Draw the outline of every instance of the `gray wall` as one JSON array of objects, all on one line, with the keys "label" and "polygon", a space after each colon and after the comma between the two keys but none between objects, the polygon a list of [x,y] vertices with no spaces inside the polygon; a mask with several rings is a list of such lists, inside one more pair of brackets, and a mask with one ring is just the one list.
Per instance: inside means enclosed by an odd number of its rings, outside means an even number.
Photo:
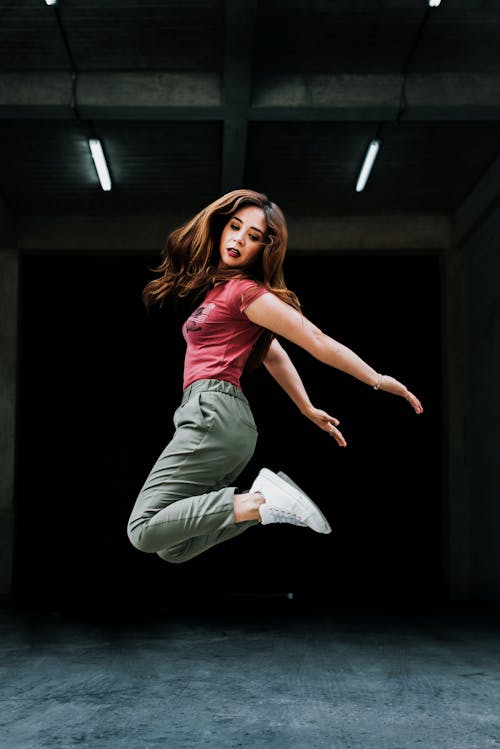
[{"label": "gray wall", "polygon": [[19,273],[18,252],[0,249],[0,593],[9,592],[12,574],[13,552],[14,521],[15,436],[17,361],[18,301]]}]

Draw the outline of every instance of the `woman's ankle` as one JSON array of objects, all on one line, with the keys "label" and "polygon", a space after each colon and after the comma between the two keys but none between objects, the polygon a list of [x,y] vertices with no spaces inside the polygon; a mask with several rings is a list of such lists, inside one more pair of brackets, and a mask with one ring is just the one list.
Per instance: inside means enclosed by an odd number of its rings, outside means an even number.
[{"label": "woman's ankle", "polygon": [[235,523],[243,522],[253,520],[260,520],[259,508],[265,501],[261,494],[258,493],[248,494],[234,494],[234,519]]}]

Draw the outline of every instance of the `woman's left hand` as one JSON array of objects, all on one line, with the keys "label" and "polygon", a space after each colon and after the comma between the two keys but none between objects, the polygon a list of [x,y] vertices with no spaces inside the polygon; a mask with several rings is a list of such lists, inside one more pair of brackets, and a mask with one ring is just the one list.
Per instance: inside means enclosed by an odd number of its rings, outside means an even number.
[{"label": "woman's left hand", "polygon": [[417,414],[423,413],[423,408],[419,399],[412,393],[400,382],[394,378],[388,375],[381,375],[379,389],[405,398],[409,403]]},{"label": "woman's left hand", "polygon": [[303,412],[305,416],[315,423],[320,428],[334,438],[338,445],[342,447],[346,447],[347,443],[342,434],[338,428],[339,420],[331,416],[323,410],[311,406],[311,407]]}]

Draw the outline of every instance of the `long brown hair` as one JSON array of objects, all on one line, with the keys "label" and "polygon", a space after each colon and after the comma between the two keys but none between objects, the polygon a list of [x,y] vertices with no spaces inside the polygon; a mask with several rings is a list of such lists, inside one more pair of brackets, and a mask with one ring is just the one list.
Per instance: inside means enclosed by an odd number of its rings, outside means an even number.
[{"label": "long brown hair", "polygon": [[[227,281],[235,277],[245,277],[260,282],[272,293],[297,310],[301,307],[296,295],[286,287],[283,272],[283,264],[287,246],[288,233],[285,218],[280,208],[262,193],[247,189],[238,189],[224,195],[203,209],[184,225],[171,232],[162,253],[163,260],[157,268],[153,269],[161,277],[149,281],[143,290],[142,298],[147,310],[157,304],[161,306],[165,298],[171,294],[177,297],[187,297],[193,294],[197,298],[208,291],[214,284]],[[266,231],[263,250],[256,262],[246,268],[232,269],[219,269],[219,247],[222,230],[231,216],[240,208],[248,205],[257,206],[264,211],[266,223]],[[248,368],[252,369],[264,359],[273,337],[271,331],[265,331],[259,338],[250,358]]]}]

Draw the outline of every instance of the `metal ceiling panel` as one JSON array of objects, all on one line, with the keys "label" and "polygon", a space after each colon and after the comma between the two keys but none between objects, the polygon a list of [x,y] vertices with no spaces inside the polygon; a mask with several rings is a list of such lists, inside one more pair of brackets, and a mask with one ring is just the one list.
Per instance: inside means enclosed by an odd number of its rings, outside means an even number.
[{"label": "metal ceiling panel", "polygon": [[466,2],[448,2],[444,1],[439,8],[440,13],[433,13],[430,21],[425,27],[410,69],[421,72],[432,72],[449,71],[471,73],[500,73],[500,2],[493,0]]},{"label": "metal ceiling panel", "polygon": [[389,2],[288,2],[284,0],[261,0],[258,7],[257,28],[255,39],[255,71],[259,75],[291,73],[360,72],[382,73],[400,71],[422,17],[422,2],[418,0],[403,0],[399,3]]},{"label": "metal ceiling panel", "polygon": [[[204,71],[221,69],[223,57],[223,0],[86,0],[61,0],[57,6],[77,68],[81,71],[150,70]],[[46,6],[43,0],[22,0],[16,3],[3,2],[0,6],[0,70],[65,70],[69,67],[54,8]]]},{"label": "metal ceiling panel", "polygon": [[[216,197],[223,188],[243,183],[268,193],[293,215],[349,215],[378,213],[454,213],[497,157],[500,149],[498,110],[484,105],[497,102],[500,89],[500,0],[447,0],[430,13],[425,0],[171,0],[61,0],[54,10],[41,0],[0,0],[0,101],[4,103],[0,125],[0,192],[10,209],[22,211],[23,206],[97,212],[169,207],[189,211]],[[113,180],[113,190],[107,195],[100,190],[86,144],[86,131],[92,123],[104,144]],[[353,189],[368,142],[383,120],[384,143],[365,191],[357,195]],[[69,68],[59,17],[81,76],[73,90]],[[407,107],[398,126],[394,121],[403,100],[401,71],[410,60],[406,90]],[[75,101],[94,123],[75,121]]]},{"label": "metal ceiling panel", "polygon": [[255,72],[260,76],[290,73],[397,73],[402,71],[407,57],[426,13],[428,17],[410,69],[417,72],[500,72],[500,3],[496,0],[444,0],[439,8],[428,9],[426,0],[360,0],[354,3],[346,0],[259,0],[255,45]]},{"label": "metal ceiling panel", "polygon": [[101,191],[87,144],[87,129],[78,122],[21,120],[0,122],[0,190],[11,209],[24,206],[43,209],[44,205],[58,205],[62,208],[72,207],[77,210],[161,207],[166,204],[177,207],[189,206],[200,207],[217,196],[220,178],[221,123],[100,122],[96,134],[102,140],[114,187],[108,194]]},{"label": "metal ceiling panel", "polygon": [[4,0],[0,4],[0,70],[4,71],[25,70],[69,70],[69,64],[63,41],[52,10],[45,3],[38,0],[21,0],[17,3],[10,0]]},{"label": "metal ceiling panel", "polygon": [[495,123],[415,123],[389,124],[383,129],[381,149],[364,192],[356,194],[355,185],[369,140],[375,136],[375,127],[368,123],[251,123],[244,185],[265,191],[285,209],[296,215],[322,215],[386,213],[450,212],[455,210],[500,150],[500,130]]}]

